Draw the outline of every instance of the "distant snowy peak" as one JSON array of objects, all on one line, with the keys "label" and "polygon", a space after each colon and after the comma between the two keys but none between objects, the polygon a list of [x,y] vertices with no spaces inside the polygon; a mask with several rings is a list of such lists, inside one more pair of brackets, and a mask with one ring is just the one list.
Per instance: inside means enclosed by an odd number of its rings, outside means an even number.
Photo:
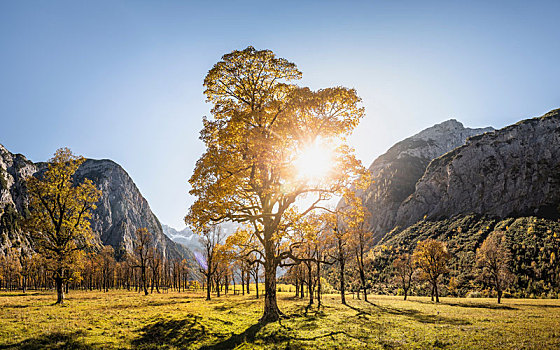
[{"label": "distant snowy peak", "polygon": [[199,240],[199,236],[193,233],[190,229],[186,228],[180,231],[168,225],[162,224],[162,228],[165,235],[175,242],[183,245],[191,249],[191,250],[200,249],[201,247]]},{"label": "distant snowy peak", "polygon": [[[163,233],[173,241],[177,243],[181,244],[192,250],[201,250],[202,246],[200,242],[200,236],[194,233],[187,227],[181,230],[180,231],[168,225],[162,224]],[[240,225],[239,224],[226,222],[220,224],[222,231],[226,237],[234,233]]]}]

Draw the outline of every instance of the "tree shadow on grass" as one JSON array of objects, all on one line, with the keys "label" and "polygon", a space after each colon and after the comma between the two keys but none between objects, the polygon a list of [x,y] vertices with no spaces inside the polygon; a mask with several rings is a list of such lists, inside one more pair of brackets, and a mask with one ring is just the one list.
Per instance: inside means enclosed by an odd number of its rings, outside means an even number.
[{"label": "tree shadow on grass", "polygon": [[464,303],[466,304],[461,303],[443,302],[442,305],[446,305],[459,307],[468,308],[479,308],[490,309],[511,310],[518,310],[518,308],[510,306],[500,304],[496,304],[474,303]]},{"label": "tree shadow on grass", "polygon": [[344,304],[344,305],[353,310],[357,312],[357,315],[355,315],[359,317],[362,316],[372,316],[371,312],[367,311],[368,310],[361,309],[357,307],[355,307],[349,304]]},{"label": "tree shadow on grass", "polygon": [[516,305],[526,307],[547,308],[560,308],[560,305],[550,304],[514,304]]},{"label": "tree shadow on grass", "polygon": [[[213,299],[212,301],[217,303],[219,304],[218,305],[213,306],[214,310],[221,311],[226,311],[228,310],[241,308],[246,306],[247,305],[252,305],[254,301],[254,300],[239,301],[227,300],[219,300]],[[228,303],[226,305],[225,302],[226,302]],[[220,304],[219,303],[222,303],[224,304]]]},{"label": "tree shadow on grass", "polygon": [[12,305],[2,305],[2,308],[5,309],[11,309],[9,308],[16,309],[27,308],[33,306],[31,305],[14,304]]},{"label": "tree shadow on grass", "polygon": [[[424,314],[418,310],[412,309],[402,309],[388,306],[384,306],[372,304],[379,312],[383,313],[387,313],[393,315],[404,316],[419,322],[422,323],[437,324],[460,325],[468,325],[472,323],[467,320],[456,318],[441,316],[438,314]],[[364,315],[371,315],[371,313],[365,310],[350,305],[346,305],[350,308],[358,312],[357,316]]]},{"label": "tree shadow on grass", "polygon": [[290,314],[285,316],[285,318],[295,318],[300,317],[305,318],[308,320],[317,320],[325,317],[326,315],[323,310],[314,308],[314,306],[309,304],[304,305],[300,305],[295,308]]},{"label": "tree shadow on grass", "polygon": [[[294,346],[294,348],[299,348],[298,344],[289,344],[293,341],[308,342],[317,340],[323,338],[330,338],[334,340],[334,336],[342,335],[367,343],[362,337],[358,337],[343,331],[334,331],[324,334],[311,337],[299,337],[293,334],[294,329],[286,326],[279,321],[280,327],[272,330],[266,329],[259,333],[267,324],[258,323],[251,326],[244,331],[238,334],[233,334],[228,338],[220,342],[202,347],[203,350],[218,349],[233,349],[242,344],[256,344],[263,345],[265,348],[269,345],[275,345],[277,348],[281,344],[286,344],[286,348],[291,348],[290,345]],[[299,325],[296,330],[300,330],[303,328]],[[292,314],[290,318],[294,316]]]},{"label": "tree shadow on grass", "polygon": [[144,304],[140,304],[122,303],[108,306],[108,308],[115,309],[119,310],[124,309],[128,310],[134,308],[144,308],[162,306],[175,305],[182,304],[186,304],[192,302],[189,300],[184,300],[180,301],[149,301],[148,303]]},{"label": "tree shadow on grass", "polygon": [[258,323],[251,326],[244,331],[238,334],[233,334],[228,338],[215,344],[202,347],[200,349],[232,349],[244,343],[255,343],[257,333],[265,326],[261,323]]},{"label": "tree shadow on grass", "polygon": [[460,303],[444,301],[437,303],[431,301],[415,300],[413,302],[422,304],[437,305],[443,305],[459,307],[468,308],[479,308],[490,309],[513,310],[517,310],[517,308],[510,306],[501,304],[483,303],[477,302],[479,303],[469,303],[471,302]]},{"label": "tree shadow on grass", "polygon": [[85,333],[82,331],[77,331],[75,332],[61,332],[49,333],[33,338],[27,339],[18,343],[4,345],[0,345],[0,349],[4,350],[5,349],[32,350],[36,349],[55,350],[69,349],[86,350],[100,349],[103,347],[95,347],[85,343],[79,339]]},{"label": "tree shadow on grass", "polygon": [[5,293],[0,295],[0,297],[18,297],[27,296],[44,295],[48,295],[52,293],[44,292],[28,292],[24,293],[20,292],[8,292],[10,293]]},{"label": "tree shadow on grass", "polygon": [[190,345],[190,343],[196,340],[202,340],[210,335],[205,326],[200,321],[203,319],[199,316],[193,315],[189,315],[185,318],[180,320],[168,319],[161,319],[140,329],[140,336],[132,341],[132,346],[136,349],[159,349],[172,348],[183,349]]}]

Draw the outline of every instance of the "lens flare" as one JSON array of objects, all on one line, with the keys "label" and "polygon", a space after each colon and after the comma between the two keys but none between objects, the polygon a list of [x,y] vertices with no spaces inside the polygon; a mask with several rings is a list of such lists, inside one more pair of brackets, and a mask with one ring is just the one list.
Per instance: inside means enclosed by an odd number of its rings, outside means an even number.
[{"label": "lens flare", "polygon": [[299,152],[294,162],[294,165],[296,169],[298,178],[311,181],[317,181],[327,177],[332,168],[334,159],[332,148],[327,143],[317,138],[313,143],[309,144]]}]

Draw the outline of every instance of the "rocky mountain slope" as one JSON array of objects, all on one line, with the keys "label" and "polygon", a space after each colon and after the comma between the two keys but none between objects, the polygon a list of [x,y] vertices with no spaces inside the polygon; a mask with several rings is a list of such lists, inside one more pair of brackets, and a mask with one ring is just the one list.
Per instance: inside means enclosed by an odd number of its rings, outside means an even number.
[{"label": "rocky mountain slope", "polygon": [[482,214],[499,218],[535,215],[533,216],[555,219],[559,217],[560,194],[560,110],[554,110],[541,117],[525,120],[497,131],[470,138],[464,145],[432,161],[422,177],[417,183],[414,193],[401,204],[397,213],[396,224],[402,227],[411,225],[423,218],[432,219],[447,218],[460,214]]},{"label": "rocky mountain slope", "polygon": [[[498,231],[503,233],[506,238],[506,246],[512,257],[509,267],[514,276],[511,280],[510,290],[516,297],[532,297],[537,296],[558,297],[560,290],[560,260],[556,258],[560,247],[560,221],[530,216],[499,218],[485,215],[471,214],[463,214],[437,220],[421,220],[403,230],[397,230],[385,236],[379,243],[372,266],[376,266],[377,275],[376,280],[391,284],[392,262],[402,252],[412,253],[419,241],[430,238],[445,242],[448,250],[451,254],[451,259],[448,265],[450,272],[443,277],[441,285],[446,293],[463,296],[473,289],[473,284],[481,274],[476,265],[476,251],[491,232]],[[448,288],[452,279],[453,288]]]},{"label": "rocky mountain slope", "polygon": [[369,169],[375,182],[362,194],[362,200],[371,214],[371,226],[377,241],[395,226],[397,213],[402,202],[414,192],[416,183],[423,175],[430,161],[464,144],[467,138],[494,130],[490,127],[477,129],[466,128],[459,122],[452,119],[426,129],[415,135],[397,143],[372,163]]},{"label": "rocky mountain slope", "polygon": [[[146,200],[142,195],[130,177],[122,167],[110,160],[96,160],[88,159],[80,166],[75,176],[78,181],[88,178],[92,180],[96,186],[102,190],[102,197],[93,213],[91,225],[94,232],[102,244],[113,246],[117,252],[127,251],[132,252],[134,248],[135,233],[138,228],[145,227],[152,233],[155,244],[158,250],[171,259],[190,258],[190,251],[181,245],[174,242],[164,235],[160,223],[157,218],[152,212]],[[0,146],[0,218],[0,250],[13,246],[26,248],[28,244],[17,225],[17,219],[24,215],[27,208],[27,196],[24,179],[45,168],[45,163],[34,164],[21,155],[13,155],[2,146]]]},{"label": "rocky mountain slope", "polygon": [[20,224],[22,216],[27,212],[27,192],[24,179],[33,174],[37,171],[37,166],[20,154],[12,154],[0,144],[0,254],[8,248],[28,247],[29,243],[21,232]]},{"label": "rocky mountain slope", "polygon": [[445,242],[450,254],[449,273],[444,276],[441,283],[445,294],[465,296],[477,284],[486,287],[479,278],[480,272],[476,265],[476,251],[490,233],[495,231],[504,232],[506,246],[512,257],[509,266],[512,276],[508,292],[517,297],[558,297],[560,293],[560,261],[557,257],[560,246],[560,138],[560,110],[554,110],[541,117],[525,120],[499,130],[468,138],[465,144],[432,160],[416,183],[412,193],[398,207],[394,221],[394,228],[377,243],[370,273],[371,282],[380,293],[397,290],[391,279],[392,273],[391,264],[400,253],[413,251],[418,241],[430,238]]}]

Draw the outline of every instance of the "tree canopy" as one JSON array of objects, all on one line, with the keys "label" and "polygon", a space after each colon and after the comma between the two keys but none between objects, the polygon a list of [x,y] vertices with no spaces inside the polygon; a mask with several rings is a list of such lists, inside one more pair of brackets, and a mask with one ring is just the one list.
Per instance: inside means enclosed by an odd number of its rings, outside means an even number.
[{"label": "tree canopy", "polygon": [[[290,83],[302,77],[295,64],[281,58],[277,58],[272,51],[248,48],[226,54],[209,72],[204,81],[206,100],[214,105],[211,118],[204,118],[201,134],[206,150],[197,163],[193,174],[189,181],[192,187],[190,193],[197,197],[184,221],[200,233],[210,223],[233,221],[247,225],[259,246],[259,262],[265,266],[265,310],[262,321],[276,320],[280,314],[276,301],[275,281],[276,268],[289,253],[281,243],[294,218],[308,214],[336,195],[340,195],[366,172],[345,141],[365,113],[354,88],[334,87],[315,91]],[[304,177],[296,165],[298,157],[308,146],[319,143],[324,151],[332,153],[331,164],[327,172],[320,177]],[[295,203],[304,197],[311,201],[305,207],[296,209]]]},{"label": "tree canopy", "polygon": [[73,155],[68,148],[61,148],[55,152],[54,157],[48,161],[47,169],[41,176],[28,178],[27,183],[30,199],[30,216],[26,224],[34,241],[35,247],[44,257],[56,283],[58,294],[58,303],[62,303],[64,298],[62,284],[72,278],[72,272],[77,264],[83,250],[90,242],[93,237],[90,225],[91,211],[96,208],[95,204],[101,195],[101,191],[96,188],[91,180],[86,179],[80,184],[74,184],[74,174],[86,158]]}]

